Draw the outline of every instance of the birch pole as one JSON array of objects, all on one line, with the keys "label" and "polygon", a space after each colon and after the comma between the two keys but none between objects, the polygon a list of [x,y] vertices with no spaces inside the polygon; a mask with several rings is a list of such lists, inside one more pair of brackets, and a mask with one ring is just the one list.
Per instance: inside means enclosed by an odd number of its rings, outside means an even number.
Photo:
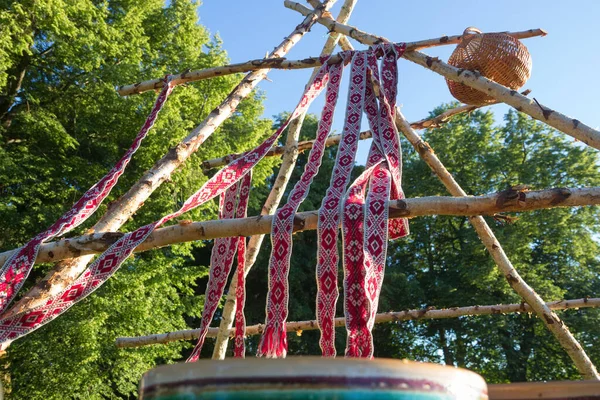
[{"label": "birch pole", "polygon": [[[476,71],[465,70],[456,68],[445,63],[438,58],[428,56],[415,50],[422,47],[407,48],[402,57],[420,65],[451,80],[459,82],[489,95],[499,101],[503,102],[560,131],[596,149],[600,149],[600,132],[576,119],[571,118],[559,112],[542,105],[536,100],[529,99],[517,92],[484,77]],[[330,18],[322,17],[317,21],[332,31],[349,36],[366,45],[371,45],[383,42],[390,42],[387,39],[361,31],[354,27],[338,23]],[[304,14],[312,11],[306,7],[290,0],[285,0],[284,6]]]},{"label": "birch pole", "polygon": [[[297,160],[299,152],[298,143],[300,133],[305,116],[303,113],[289,125],[281,167],[272,189],[261,211],[261,215],[269,215],[273,214],[280,202]],[[229,332],[234,321],[236,301],[237,276],[235,273],[228,289],[226,300],[223,308],[219,331],[216,339],[212,359],[224,359],[229,341]],[[255,262],[264,239],[263,235],[252,236],[249,241],[245,267],[246,276]],[[347,23],[357,0],[345,0],[337,19],[340,23]],[[335,48],[340,37],[344,37],[336,33],[331,33],[328,37],[320,55],[322,56],[331,54]],[[315,67],[308,82],[310,82],[318,71],[319,67]]]},{"label": "birch pole", "polygon": [[[542,299],[521,277],[508,258],[489,226],[481,216],[471,216],[470,221],[483,243],[512,288],[528,303],[556,338],[571,358],[581,374],[586,379],[600,380],[600,375],[580,344],[570,332],[568,328],[552,310],[546,305]],[[497,99],[511,105],[501,91],[506,91],[510,100],[523,98],[525,104],[530,100],[515,91],[511,90],[480,76],[476,76],[474,72],[461,71],[442,62],[413,51],[404,52],[403,57],[432,69],[433,64],[439,67],[436,72],[450,68],[457,72],[452,78],[477,89],[490,88],[484,91]],[[468,196],[434,153],[430,146],[419,137],[406,120],[398,108],[396,108],[396,124],[398,128],[407,138],[415,148],[422,158],[436,174],[452,195],[457,196]],[[349,26],[338,23],[328,18],[320,18],[319,22],[326,26],[330,31],[335,31],[350,36],[364,44],[371,45],[376,43],[389,42],[387,39],[366,33]],[[589,133],[582,136],[591,140],[593,131],[600,137],[600,133],[579,123],[569,127],[570,134],[577,130],[577,137],[583,132]],[[545,115],[547,120],[555,114],[554,119],[558,118],[558,113]],[[533,115],[528,112],[534,119],[539,110],[535,109]],[[291,0],[286,0],[284,5],[292,4]],[[469,79],[461,78],[461,75],[469,75]],[[557,129],[562,130],[557,126],[545,121]]]},{"label": "birch pole", "polygon": [[[262,69],[250,73],[236,86],[223,102],[210,113],[205,120],[201,123],[181,142],[164,156],[135,184],[120,198],[110,205],[106,213],[91,230],[97,232],[116,231],[142,206],[144,202],[164,181],[168,180],[173,172],[198,149],[203,142],[226,120],[231,116],[240,102],[252,92],[259,82],[265,78],[270,69]],[[43,303],[49,298],[59,293],[79,276],[91,260],[92,256],[77,257],[76,258],[59,263],[18,302],[3,317],[9,317],[29,310]],[[290,50],[314,24],[320,15],[333,5],[336,0],[327,0],[322,6],[310,13],[306,17],[270,54],[267,58],[280,58]]]},{"label": "birch pole", "polygon": [[[519,304],[504,304],[480,306],[456,307],[441,309],[430,308],[408,310],[397,312],[377,313],[374,323],[381,323],[433,319],[446,319],[467,316],[492,315],[514,313],[532,313],[531,307],[523,302]],[[115,340],[117,348],[127,348],[138,347],[155,344],[162,344],[180,340],[193,340],[198,338],[199,329],[183,330],[166,333],[135,337],[119,337]],[[600,298],[581,298],[583,299],[563,300],[546,303],[551,310],[561,310],[600,307]],[[295,332],[300,335],[303,331],[314,330],[318,329],[317,320],[303,321],[288,322],[286,326],[288,332]],[[264,328],[264,323],[246,327],[246,336],[260,335]],[[341,317],[334,320],[335,327],[344,327],[345,319]],[[217,337],[218,328],[210,328],[206,337]],[[230,338],[235,333],[233,329],[228,331]]]},{"label": "birch pole", "polygon": [[[523,212],[560,207],[574,207],[600,205],[600,186],[589,188],[556,188],[537,191],[526,191],[512,188],[496,193],[479,196],[456,197],[436,196],[395,200],[388,203],[390,218],[411,218],[430,215],[464,216],[485,215],[498,217],[498,213]],[[134,252],[142,252],[178,243],[199,240],[208,240],[220,237],[251,236],[267,234],[271,231],[272,215],[261,215],[240,219],[217,220],[197,222],[181,221],[177,224],[158,229],[151,234]],[[73,238],[42,244],[36,263],[51,262],[82,255],[99,253],[104,251],[125,234],[118,232],[99,232]],[[317,210],[296,213],[294,220],[294,231],[316,230],[318,221]],[[0,263],[9,258],[14,250],[0,253]]]},{"label": "birch pole", "polygon": [[[290,60],[280,57],[278,58],[266,58],[250,60],[249,61],[204,69],[185,72],[173,75],[172,84],[178,85],[221,76],[239,73],[255,71],[263,69],[286,69],[291,70],[313,68],[323,65],[320,57],[310,57],[298,60]],[[144,81],[133,84],[121,86],[116,89],[117,93],[122,96],[134,95],[153,90],[160,90],[164,83],[163,77],[150,80]],[[407,49],[419,49],[432,46],[427,44],[435,43],[436,46],[458,43],[460,36],[451,36],[452,40],[444,41],[445,35],[444,37],[407,43]],[[543,36],[547,33],[541,29],[531,29],[526,31],[506,32],[506,33],[518,39],[528,38],[536,36]],[[326,63],[333,64],[341,62],[342,58],[338,55],[333,55]],[[345,44],[348,40],[344,35],[339,39],[342,49],[347,50]]]}]

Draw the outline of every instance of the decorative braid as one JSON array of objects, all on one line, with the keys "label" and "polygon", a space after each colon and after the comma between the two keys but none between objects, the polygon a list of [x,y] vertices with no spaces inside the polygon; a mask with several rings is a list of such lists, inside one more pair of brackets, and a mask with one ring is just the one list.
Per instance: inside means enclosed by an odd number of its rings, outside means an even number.
[{"label": "decorative braid", "polygon": [[[346,356],[373,358],[373,340],[371,331],[373,327],[383,280],[388,238],[394,239],[408,235],[408,224],[406,219],[388,220],[387,200],[404,197],[401,185],[401,156],[400,145],[394,119],[397,78],[396,60],[403,52],[404,46],[377,45],[367,53],[368,76],[369,77],[365,91],[365,110],[374,139],[372,143],[365,171],[352,185],[347,195],[344,207],[345,212],[343,221],[345,313],[348,336]],[[381,74],[377,61],[377,55],[383,56]],[[375,96],[374,85],[379,88],[378,97]],[[365,203],[365,193],[369,181],[369,191]]]},{"label": "decorative braid", "polygon": [[[245,336],[246,324],[244,313],[245,299],[245,275],[246,253],[246,237],[238,237],[238,258],[237,275],[236,298],[235,325],[234,357],[245,358],[245,344],[244,340]],[[238,203],[237,218],[246,218],[251,182],[251,173],[245,176],[240,189],[240,199]]]},{"label": "decorative braid", "polygon": [[364,100],[366,81],[366,52],[357,52],[352,59],[350,79],[346,110],[345,121],[329,187],[319,209],[318,224],[318,249],[316,274],[317,282],[317,296],[316,301],[317,321],[321,332],[320,345],[324,357],[335,357],[336,353],[335,344],[335,331],[334,322],[337,298],[339,294],[338,285],[338,232],[342,213],[341,204],[354,164],[359,139]]}]

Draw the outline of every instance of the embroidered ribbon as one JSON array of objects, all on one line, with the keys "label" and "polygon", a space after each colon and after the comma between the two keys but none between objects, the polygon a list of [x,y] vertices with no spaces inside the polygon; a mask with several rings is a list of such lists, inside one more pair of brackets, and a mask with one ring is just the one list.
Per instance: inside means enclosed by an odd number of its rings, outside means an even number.
[{"label": "embroidered ribbon", "polygon": [[[215,239],[212,251],[210,269],[201,321],[199,338],[195,347],[187,361],[191,362],[198,361],[209,327],[223,295],[226,284],[233,262],[236,251],[245,238],[231,237]],[[251,181],[251,173],[248,173],[237,183],[220,196],[219,219],[241,218],[246,217],[249,192]],[[238,271],[240,264],[243,270],[245,262],[244,251],[246,246],[238,256]],[[241,350],[243,354],[243,335],[242,337]]]},{"label": "embroidered ribbon", "polygon": [[164,217],[157,221],[125,234],[106,251],[95,260],[77,280],[56,296],[50,299],[44,304],[30,311],[0,320],[0,343],[9,342],[30,332],[49,322],[94,291],[111,276],[116,272],[122,263],[133,251],[140,244],[158,227],[169,221],[223,193],[250,171],[264,156],[276,141],[292,119],[305,111],[313,100],[323,89],[329,78],[329,67],[326,63],[320,69],[304,94],[296,109],[287,120],[275,133],[256,148],[246,153],[221,170],[204,184],[195,194],[188,198],[180,210]]},{"label": "embroidered ribbon", "polygon": [[360,135],[361,119],[363,110],[366,80],[366,52],[356,52],[352,60],[350,80],[345,119],[341,140],[338,149],[329,187],[319,209],[318,224],[317,284],[317,297],[316,301],[317,321],[321,332],[320,345],[324,357],[335,357],[335,331],[334,322],[337,298],[339,294],[337,277],[339,256],[337,243],[341,214],[341,202],[348,184],[354,163]]},{"label": "embroidered ribbon", "polygon": [[[373,47],[367,56],[369,80],[365,91],[365,109],[374,138],[368,159],[365,172],[355,181],[349,190],[345,201],[343,221],[345,313],[348,334],[346,356],[371,358],[373,354],[372,330],[383,279],[388,236],[392,239],[408,235],[408,225],[406,219],[396,219],[388,222],[388,212],[386,203],[389,198],[395,199],[404,197],[401,185],[401,160],[400,145],[393,119],[394,115],[397,78],[396,60],[405,48],[386,45]],[[376,52],[382,53],[383,57],[381,73],[377,64]],[[373,84],[379,87],[379,107],[375,98]],[[365,204],[365,194],[368,181],[370,190]]]},{"label": "embroidered ribbon", "polygon": [[[234,358],[245,358],[245,339],[246,322],[244,314],[245,298],[246,300],[245,289],[245,276],[246,254],[246,237],[238,237],[238,252],[237,279],[236,294],[235,326],[234,349]],[[248,183],[244,182],[240,190],[240,200],[237,213],[238,218],[245,218],[247,215],[247,207],[249,198],[251,174],[250,172],[244,179],[248,179]]]},{"label": "embroidered ribbon", "polygon": [[[285,357],[287,350],[287,342],[286,321],[288,313],[288,304],[289,296],[288,277],[292,246],[293,219],[299,206],[306,197],[313,179],[319,169],[325,148],[325,143],[331,127],[335,107],[337,100],[342,72],[344,65],[340,64],[329,65],[330,79],[327,88],[325,103],[318,126],[316,138],[308,157],[308,161],[300,178],[290,193],[287,203],[275,213],[271,231],[272,248],[269,265],[268,294],[265,327],[258,350],[258,356],[275,357]],[[341,53],[344,58],[350,57],[350,52]]]},{"label": "embroidered ribbon", "polygon": [[[342,219],[343,262],[344,270],[344,306],[347,334],[346,356],[353,357],[361,357],[364,351],[366,358],[372,351],[372,342],[367,325],[370,313],[370,307],[366,291],[366,275],[363,246],[364,240],[364,216],[365,194],[367,183],[374,169],[380,165],[381,161],[366,170],[352,183],[345,198]],[[372,148],[376,147],[373,141]]]},{"label": "embroidered ribbon", "polygon": [[83,196],[75,203],[69,211],[62,216],[51,226],[47,230],[40,233],[19,249],[7,260],[0,271],[0,314],[3,313],[23,285],[35,262],[41,244],[57,236],[64,234],[77,227],[93,214],[115,185],[144,138],[155,123],[156,118],[174,87],[171,81],[171,76],[166,76],[165,84],[144,124],[134,139],[130,147],[109,172],[93,186],[85,192]]}]

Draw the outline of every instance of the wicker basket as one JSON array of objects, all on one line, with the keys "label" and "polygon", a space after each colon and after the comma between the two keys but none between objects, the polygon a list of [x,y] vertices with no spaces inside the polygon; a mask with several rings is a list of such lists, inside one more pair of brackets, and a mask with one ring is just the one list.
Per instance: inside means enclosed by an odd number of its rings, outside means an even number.
[{"label": "wicker basket", "polygon": [[[489,79],[515,90],[523,86],[530,76],[532,63],[530,55],[527,49],[519,40],[505,33],[488,33],[484,34],[476,28],[470,27],[464,31],[462,42],[456,48],[450,57],[448,63],[458,68],[469,70],[476,70]],[[494,98],[461,83],[446,79],[447,84],[452,95],[461,102],[472,105],[483,105],[495,102]]]}]

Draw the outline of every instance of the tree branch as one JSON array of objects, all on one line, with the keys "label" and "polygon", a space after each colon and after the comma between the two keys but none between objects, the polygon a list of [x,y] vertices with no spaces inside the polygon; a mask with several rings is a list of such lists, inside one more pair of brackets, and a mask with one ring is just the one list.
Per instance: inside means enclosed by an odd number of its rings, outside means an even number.
[{"label": "tree branch", "polygon": [[[300,60],[288,60],[284,58],[267,58],[250,60],[245,62],[180,73],[173,76],[173,83],[177,85],[220,76],[238,73],[254,71],[265,69],[287,69],[291,70],[298,69],[314,68],[323,65],[319,57],[310,57]],[[128,85],[120,86],[115,90],[122,96],[133,95],[152,90],[157,90],[161,88],[164,82],[162,78],[157,78]],[[462,35],[456,35],[407,43],[407,50],[413,50],[442,45],[453,44],[459,43],[462,39]],[[506,32],[510,35],[518,39],[528,38],[538,36],[545,36],[546,32],[541,29],[531,29],[526,31],[512,32]],[[331,64],[342,62],[340,55],[335,55],[327,62]],[[344,36],[341,40],[347,40]]]},{"label": "tree branch", "polygon": [[[462,105],[448,110],[436,116],[420,120],[409,124],[414,129],[429,129],[436,128],[450,121],[451,117],[464,113],[468,113],[480,108],[499,103],[495,102],[484,105],[486,106]],[[202,164],[203,172],[207,173],[210,169],[229,164],[230,163],[241,156],[241,154],[230,154],[225,156],[209,160],[203,161]],[[264,157],[271,157],[278,156],[284,153],[285,146],[278,146],[272,148]],[[341,135],[331,135],[326,141],[325,146],[328,147],[338,145],[341,140]],[[315,140],[298,142],[298,151],[303,152],[312,148]],[[360,140],[372,138],[372,131],[364,131],[360,133]],[[521,93],[526,96],[532,91],[526,90]]]}]

